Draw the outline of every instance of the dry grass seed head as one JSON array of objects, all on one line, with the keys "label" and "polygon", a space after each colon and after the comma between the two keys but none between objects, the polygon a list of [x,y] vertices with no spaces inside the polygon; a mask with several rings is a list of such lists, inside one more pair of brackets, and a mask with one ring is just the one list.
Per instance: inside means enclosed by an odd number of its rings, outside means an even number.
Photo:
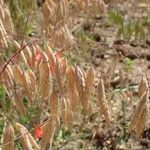
[{"label": "dry grass seed head", "polygon": [[60,89],[61,90],[62,90],[63,84],[63,80],[62,76],[63,76],[62,72],[61,63],[59,58],[56,58],[55,70],[55,74],[57,79],[58,85]]},{"label": "dry grass seed head", "polygon": [[55,60],[54,54],[50,46],[46,45],[46,48],[45,53],[47,54],[50,64],[52,64],[56,61]]},{"label": "dry grass seed head", "polygon": [[23,78],[24,80],[24,87],[26,95],[28,99],[28,100],[30,107],[33,103],[33,98],[32,95],[33,97],[32,92],[32,86],[30,78],[28,74],[26,73],[28,72],[24,72]]},{"label": "dry grass seed head", "polygon": [[136,128],[135,130],[137,139],[139,139],[140,138],[145,127],[146,118],[148,113],[148,107],[146,106],[142,113],[140,118],[137,123]]},{"label": "dry grass seed head", "polygon": [[84,102],[84,108],[86,111],[86,113],[87,111],[90,115],[92,111],[92,104],[90,100],[90,97],[93,92],[93,86],[95,74],[94,68],[93,67],[89,67],[87,71],[86,70],[85,79],[85,87]]},{"label": "dry grass seed head", "polygon": [[75,79],[76,87],[78,94],[79,98],[79,102],[82,106],[84,109],[84,101],[85,87],[85,76],[84,72],[82,72],[81,68],[78,66],[76,66],[75,71]]},{"label": "dry grass seed head", "polygon": [[71,105],[71,110],[74,112],[75,111],[78,104],[78,95],[75,82],[75,70],[73,66],[68,66],[67,68],[66,75],[67,87],[68,97],[70,101]]},{"label": "dry grass seed head", "polygon": [[[14,130],[12,126],[10,125],[8,125],[5,130],[3,136],[4,134],[3,138],[4,137],[3,141],[3,145],[5,145],[4,147],[3,150],[15,150],[14,141],[12,141],[14,138]],[[6,145],[4,144],[8,144]]]},{"label": "dry grass seed head", "polygon": [[49,83],[50,74],[48,64],[47,62],[42,61],[39,66],[40,80],[40,84],[39,82],[40,85],[39,86],[40,90],[39,88],[40,92],[39,90],[40,95],[41,103],[45,103],[49,95],[50,90],[49,86],[50,88]]},{"label": "dry grass seed head", "polygon": [[140,99],[141,97],[147,89],[148,87],[148,83],[146,79],[142,77],[142,78],[139,85],[138,90],[138,95]]},{"label": "dry grass seed head", "polygon": [[24,86],[23,73],[23,72],[18,65],[15,65],[13,68],[13,73],[15,81],[20,85]]},{"label": "dry grass seed head", "polygon": [[24,135],[20,138],[19,137],[19,142],[20,140],[21,144],[25,150],[34,150],[32,146],[31,142],[27,134],[28,130],[22,125],[18,123],[15,123],[15,126],[20,135]]},{"label": "dry grass seed head", "polygon": [[[141,127],[140,123],[142,118],[144,120],[145,120],[144,118],[146,117],[144,111],[147,112],[147,107],[148,97],[149,93],[148,95],[148,89],[142,96],[137,106],[130,122],[128,131],[130,132],[134,130],[137,131],[137,135],[138,137],[140,132],[141,133],[140,129],[139,131],[139,126]],[[142,122],[143,126],[145,123],[146,122]]]},{"label": "dry grass seed head", "polygon": [[51,115],[48,121],[47,121],[43,128],[43,135],[41,140],[40,147],[41,150],[45,150],[47,146],[47,145],[51,139],[51,143],[53,139],[52,138],[54,133],[55,133],[56,128],[55,124],[56,125],[53,119],[53,115],[51,118]]},{"label": "dry grass seed head", "polygon": [[56,124],[57,126],[57,130],[58,129],[60,125],[59,110],[59,98],[57,93],[53,91],[51,94],[50,99],[50,103],[49,101],[50,105],[50,110],[52,118],[53,116],[53,120]]},{"label": "dry grass seed head", "polygon": [[73,113],[71,109],[71,104],[69,100],[69,99],[62,98],[61,101],[61,116],[66,126],[67,125],[70,129],[72,127],[73,119]]},{"label": "dry grass seed head", "polygon": [[102,79],[100,79],[98,86],[97,92],[99,104],[101,114],[104,115],[105,118],[108,124],[111,122],[110,110],[108,106],[108,102],[106,100],[106,96],[105,91],[104,84]]}]

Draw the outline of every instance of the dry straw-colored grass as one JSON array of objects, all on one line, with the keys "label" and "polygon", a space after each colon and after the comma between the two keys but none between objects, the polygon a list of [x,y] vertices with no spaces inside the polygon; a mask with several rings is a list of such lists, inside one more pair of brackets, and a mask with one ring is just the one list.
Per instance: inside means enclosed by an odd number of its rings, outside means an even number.
[{"label": "dry straw-colored grass", "polygon": [[8,146],[7,144],[4,148],[4,150],[15,150],[14,142],[11,142],[10,144],[9,142],[13,140],[15,135],[13,127],[10,125],[8,125],[5,130],[3,134],[3,144],[6,145],[4,144],[9,143]]},{"label": "dry straw-colored grass", "polygon": [[148,106],[149,94],[147,80],[142,78],[140,82],[139,89],[139,94],[141,94],[141,92],[145,92],[141,95],[143,96],[139,95],[140,99],[140,100],[131,119],[131,121],[129,125],[129,132],[134,131],[135,131],[137,139],[138,138],[140,138],[145,126],[147,114],[148,114],[148,108],[149,108]]},{"label": "dry straw-colored grass", "polygon": [[31,134],[27,132],[29,131],[22,125],[18,123],[16,123],[15,126],[20,135],[25,135],[23,136],[19,139],[24,149],[28,150],[32,150],[37,149],[35,150],[40,150],[40,148],[37,144],[35,140]]},{"label": "dry straw-colored grass", "polygon": [[[84,110],[84,115],[90,116],[93,111],[93,95],[97,94],[98,105],[95,106],[100,110],[100,114],[104,116],[104,118],[109,125],[112,121],[111,118],[114,114],[110,112],[110,104],[107,100],[106,93],[104,85],[109,83],[106,83],[100,77],[96,93],[93,87],[95,76],[95,70],[92,66],[85,70],[80,66],[76,65],[70,65],[66,59],[57,57],[57,51],[55,54],[50,46],[51,45],[46,45],[46,50],[44,51],[37,45],[31,46],[33,47],[26,46],[25,50],[21,52],[20,64],[13,64],[7,65],[6,70],[3,71],[2,78],[3,86],[10,100],[11,105],[15,108],[16,121],[20,117],[28,115],[28,108],[35,106],[39,108],[38,117],[39,122],[45,119],[41,118],[43,113],[47,113],[46,122],[43,126],[43,132],[42,139],[38,145],[33,136],[29,133],[28,129],[19,123],[16,123],[15,126],[20,135],[22,135],[19,140],[24,149],[28,150],[37,149],[45,150],[47,148],[51,149],[54,136],[63,123],[70,128],[72,127],[75,119],[74,117],[76,113],[82,109]],[[73,38],[70,31],[69,18],[69,10],[68,6],[69,1],[65,0],[60,1],[46,0],[42,8],[44,19],[44,28],[46,36],[58,42],[55,46],[61,47],[73,44]],[[148,85],[146,79],[142,78],[139,87],[139,96],[140,100],[134,113],[129,126],[129,133],[133,130],[135,131],[138,138],[140,137],[145,126],[146,116],[148,112]],[[100,9],[104,14],[106,11],[106,4],[101,0],[88,1],[86,0],[76,0],[75,5],[80,11],[84,11],[90,16],[97,13]],[[8,126],[4,133],[4,141],[5,149],[12,148],[13,149],[15,143],[11,142],[15,134],[12,126]],[[21,49],[21,45],[14,40],[14,44],[17,49]],[[27,98],[27,104],[23,104],[23,98]],[[5,43],[7,39],[4,39],[2,46],[6,46]],[[111,72],[110,67],[107,72],[107,73]],[[5,29],[0,26],[1,31]],[[1,12],[2,16],[6,12]],[[109,76],[106,80],[111,80]],[[6,30],[0,33],[4,34]]]},{"label": "dry straw-colored grass", "polygon": [[104,115],[106,120],[108,124],[111,122],[111,118],[110,111],[107,100],[106,101],[106,96],[105,91],[104,84],[102,79],[100,79],[97,90],[97,93],[99,105],[101,114]]},{"label": "dry straw-colored grass", "polygon": [[3,50],[8,47],[8,43],[10,39],[8,38],[10,38],[9,33],[13,33],[14,32],[13,29],[12,21],[9,10],[7,6],[3,1],[3,0],[0,2],[0,40],[1,38],[0,43],[0,54],[2,51]]},{"label": "dry straw-colored grass", "polygon": [[[70,128],[73,126],[74,118],[75,113],[82,108],[87,116],[92,114],[93,110],[92,111],[93,106],[92,95],[96,94],[95,93],[95,89],[93,87],[95,76],[95,71],[93,67],[89,67],[86,71],[81,67],[77,65],[69,65],[66,59],[56,58],[56,56],[52,50],[48,45],[48,48],[45,52],[40,50],[35,52],[39,52],[42,56],[38,63],[35,60],[34,69],[24,62],[24,68],[17,65],[8,65],[7,68],[3,74],[3,83],[4,87],[10,98],[11,102],[15,107],[16,109],[22,116],[27,114],[27,106],[31,108],[33,104],[37,105],[40,109],[38,114],[41,118],[43,112],[45,112],[49,115],[47,116],[48,121],[44,124],[43,129],[43,134],[42,139],[40,143],[40,147],[43,149],[50,146],[51,148],[54,135],[61,127],[61,122]],[[145,126],[146,116],[148,112],[148,84],[146,79],[142,78],[139,87],[139,98],[142,92],[143,93],[138,105],[132,118],[129,127],[129,133],[133,130],[135,131],[138,138],[140,137]],[[104,82],[100,77],[97,89],[97,96],[98,106],[101,115],[103,115],[107,123],[110,124],[112,115],[109,108],[111,104],[107,100],[104,84]],[[36,142],[32,136],[27,134],[27,135],[22,137],[20,141],[25,149],[34,149],[31,147],[35,146],[39,147],[39,146]],[[17,123],[16,126],[20,134],[24,134],[28,131],[23,126]],[[27,63],[30,58],[34,56],[32,52],[31,57],[24,53],[24,56]],[[23,96],[27,98],[27,105],[23,105],[22,101]],[[52,117],[54,119],[48,119]]]}]

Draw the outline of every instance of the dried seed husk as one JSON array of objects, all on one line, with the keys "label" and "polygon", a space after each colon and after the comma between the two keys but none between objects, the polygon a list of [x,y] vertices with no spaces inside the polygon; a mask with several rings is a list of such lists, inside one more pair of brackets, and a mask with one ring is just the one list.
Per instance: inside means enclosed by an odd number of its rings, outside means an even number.
[{"label": "dried seed husk", "polygon": [[84,99],[85,85],[85,78],[84,74],[78,65],[77,67],[76,65],[75,72],[75,78],[76,88],[78,92],[79,96],[79,103],[83,104],[82,105],[83,108],[84,106]]},{"label": "dried seed husk", "polygon": [[49,92],[50,88],[49,83],[50,79],[49,81],[50,76],[49,67],[47,62],[42,61],[39,66],[40,80],[40,84],[39,82],[40,85],[39,86],[40,90],[39,88],[40,91],[39,91],[41,98],[40,96],[41,102],[42,103],[46,103],[47,97],[48,99],[49,94],[50,90]]},{"label": "dried seed husk", "polygon": [[142,113],[139,120],[138,121],[135,129],[136,133],[136,136],[138,140],[141,136],[145,126],[146,118],[146,117],[148,113],[148,109],[146,106]]},{"label": "dried seed husk", "polygon": [[51,141],[52,143],[54,133],[55,133],[56,128],[55,124],[56,125],[53,119],[53,115],[52,117],[51,115],[49,119],[43,127],[43,135],[41,140],[40,147],[41,150],[45,150],[47,146],[47,144]]},{"label": "dried seed husk", "polygon": [[2,137],[4,137],[3,142],[4,147],[3,150],[15,150],[14,141],[13,142],[14,138],[14,130],[12,126],[10,125],[8,125],[5,130],[4,132],[4,136]]},{"label": "dried seed husk", "polygon": [[70,128],[72,127],[73,121],[73,112],[71,110],[71,102],[70,104],[69,99],[62,98],[61,101],[61,116],[64,123],[66,125]]},{"label": "dried seed husk", "polygon": [[93,86],[95,74],[94,68],[93,67],[89,67],[87,71],[86,70],[85,79],[85,90],[84,99],[85,97],[84,102],[84,109],[85,109],[87,113],[91,114],[92,110],[91,111],[92,107],[92,104],[90,100],[91,95],[93,91]]},{"label": "dried seed husk", "polygon": [[[148,95],[148,89],[142,96],[136,108],[132,118],[130,122],[128,131],[130,132],[134,130],[137,130],[137,135],[138,137],[141,132],[142,131],[140,131],[138,126],[142,126],[140,124],[142,118],[144,121],[144,111],[147,112],[147,105],[148,97],[149,93]],[[142,122],[144,126],[145,123],[146,122]]]},{"label": "dried seed husk", "polygon": [[105,91],[104,84],[102,79],[100,79],[98,86],[97,92],[99,104],[101,114],[104,115],[105,118],[108,124],[111,122],[110,110],[108,106],[108,102],[106,100],[106,96]]},{"label": "dried seed husk", "polygon": [[21,136],[21,138],[19,138],[20,141],[22,145],[25,150],[32,150],[36,149],[39,150],[40,149],[36,142],[32,136],[26,128],[22,125],[18,123],[15,123],[15,126],[17,130]]},{"label": "dried seed husk", "polygon": [[78,102],[78,95],[75,82],[75,71],[73,66],[68,66],[67,68],[66,75],[67,87],[68,93],[68,97],[70,101],[71,105],[71,110],[74,112],[76,109]]},{"label": "dried seed husk", "polygon": [[50,110],[52,118],[53,116],[53,120],[56,124],[57,126],[57,130],[58,129],[60,125],[59,112],[59,99],[58,95],[54,90],[51,94],[50,99],[50,103],[49,101],[50,105]]},{"label": "dried seed husk", "polygon": [[18,65],[15,65],[13,68],[13,73],[15,81],[19,84],[23,86],[24,86],[23,73],[23,72]]},{"label": "dried seed husk", "polygon": [[141,98],[145,91],[146,91],[148,87],[148,83],[146,79],[142,77],[142,78],[139,85],[138,90],[138,94],[139,98]]}]

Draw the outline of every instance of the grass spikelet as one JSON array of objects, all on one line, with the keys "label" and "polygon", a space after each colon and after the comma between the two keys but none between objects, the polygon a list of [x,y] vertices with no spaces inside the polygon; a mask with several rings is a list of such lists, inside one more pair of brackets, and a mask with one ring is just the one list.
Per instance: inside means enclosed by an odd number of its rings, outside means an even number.
[{"label": "grass spikelet", "polygon": [[85,78],[84,74],[78,65],[77,67],[76,65],[75,72],[75,78],[76,88],[78,92],[79,96],[79,103],[80,101],[82,105],[84,108],[84,97],[85,83]]},{"label": "grass spikelet", "polygon": [[13,72],[14,78],[17,83],[21,85],[23,85],[24,81],[23,80],[23,72],[22,71],[18,65],[15,65],[13,68]]},{"label": "grass spikelet", "polygon": [[142,113],[140,118],[137,123],[137,128],[135,129],[136,135],[136,137],[138,140],[141,136],[145,126],[146,118],[146,117],[148,113],[148,107],[146,106]]},{"label": "grass spikelet", "polygon": [[142,77],[142,78],[139,85],[138,90],[138,95],[140,99],[141,97],[147,89],[148,87],[148,83],[146,79]]},{"label": "grass spikelet", "polygon": [[42,61],[39,66],[40,80],[40,86],[39,84],[40,88],[40,95],[41,101],[42,103],[46,102],[47,98],[48,98],[50,90],[49,92],[49,76],[50,78],[49,74],[50,76],[49,69],[47,62]]},{"label": "grass spikelet", "polygon": [[146,122],[145,118],[147,114],[148,110],[147,101],[148,103],[148,94],[149,96],[148,91],[147,89],[144,94],[142,96],[137,106],[130,122],[128,131],[131,132],[131,131],[135,131],[136,133],[137,138],[139,138],[140,137],[145,125],[145,120]]},{"label": "grass spikelet", "polygon": [[87,71],[86,70],[85,79],[85,93],[84,97],[85,95],[84,103],[84,107],[87,113],[88,111],[90,115],[91,113],[92,110],[88,109],[93,107],[91,107],[92,104],[90,100],[90,97],[93,91],[93,86],[95,74],[94,68],[93,67],[89,67]]},{"label": "grass spikelet", "polygon": [[75,71],[73,67],[74,66],[68,66],[67,69],[66,74],[66,78],[68,89],[67,87],[70,102],[71,104],[71,110],[74,112],[77,106],[78,102],[78,97],[77,93],[78,95],[75,83]]},{"label": "grass spikelet", "polygon": [[61,67],[61,63],[59,58],[56,58],[55,70],[55,74],[58,82],[58,87],[59,85],[60,90],[62,90],[63,83],[62,78]]},{"label": "grass spikelet", "polygon": [[12,98],[15,104],[16,109],[19,111],[20,115],[25,116],[26,116],[27,112],[26,114],[26,110],[25,106],[24,106],[22,101],[19,96],[15,93],[13,98]]},{"label": "grass spikelet", "polygon": [[56,61],[55,60],[54,54],[50,46],[47,45],[46,48],[45,52],[47,55],[49,59],[50,64]]},{"label": "grass spikelet", "polygon": [[30,78],[28,74],[26,73],[28,72],[24,72],[24,77],[23,75],[24,79],[24,88],[29,102],[30,106],[32,105],[33,101],[32,97],[33,99],[32,95],[32,92],[31,87],[32,87]]},{"label": "grass spikelet", "polygon": [[[10,125],[8,125],[5,130],[4,133],[3,145],[5,145],[4,147],[3,150],[15,150],[14,141],[12,141],[14,138],[14,130],[12,126]],[[8,144],[6,145],[4,144]]]},{"label": "grass spikelet", "polygon": [[57,125],[57,127],[58,129],[60,125],[59,114],[59,101],[58,94],[57,93],[53,91],[50,97],[50,111],[53,118]]},{"label": "grass spikelet", "polygon": [[67,124],[70,129],[72,127],[73,119],[73,113],[71,109],[71,104],[69,100],[69,99],[62,98],[61,101],[61,116],[66,126]]},{"label": "grass spikelet", "polygon": [[37,89],[36,78],[35,74],[34,73],[31,69],[28,69],[27,73],[30,79],[30,84],[31,96],[32,104],[34,102],[36,90]]},{"label": "grass spikelet", "polygon": [[16,128],[21,135],[24,134],[25,134],[22,138],[22,144],[23,142],[26,148],[26,144],[28,144],[27,148],[28,147],[30,146],[28,145],[32,145],[32,148],[37,150],[41,150],[40,149],[38,145],[35,140],[31,134],[32,133],[28,133],[30,132],[22,125],[18,123],[15,124]]},{"label": "grass spikelet", "polygon": [[104,115],[105,118],[108,124],[111,122],[110,110],[109,109],[108,104],[106,100],[105,90],[103,81],[101,78],[98,84],[98,87],[97,92],[99,104],[101,114]]},{"label": "grass spikelet", "polygon": [[40,147],[41,150],[45,150],[47,146],[47,145],[50,141],[52,144],[53,138],[53,136],[55,132],[56,128],[55,124],[53,120],[53,116],[49,118],[49,119],[46,123],[43,128],[43,135],[41,140]]},{"label": "grass spikelet", "polygon": [[19,142],[20,140],[21,144],[25,150],[35,150],[33,148],[30,140],[27,133],[28,131],[24,126],[18,123],[15,123],[15,126],[20,135],[24,135],[20,138],[19,137]]}]

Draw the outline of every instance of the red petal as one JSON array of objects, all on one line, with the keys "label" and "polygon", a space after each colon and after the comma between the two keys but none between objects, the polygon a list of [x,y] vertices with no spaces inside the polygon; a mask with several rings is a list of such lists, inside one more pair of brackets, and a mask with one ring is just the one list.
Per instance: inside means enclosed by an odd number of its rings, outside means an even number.
[{"label": "red petal", "polygon": [[43,129],[42,127],[38,127],[37,129],[36,127],[35,134],[35,138],[39,140],[41,137],[42,139]]}]

